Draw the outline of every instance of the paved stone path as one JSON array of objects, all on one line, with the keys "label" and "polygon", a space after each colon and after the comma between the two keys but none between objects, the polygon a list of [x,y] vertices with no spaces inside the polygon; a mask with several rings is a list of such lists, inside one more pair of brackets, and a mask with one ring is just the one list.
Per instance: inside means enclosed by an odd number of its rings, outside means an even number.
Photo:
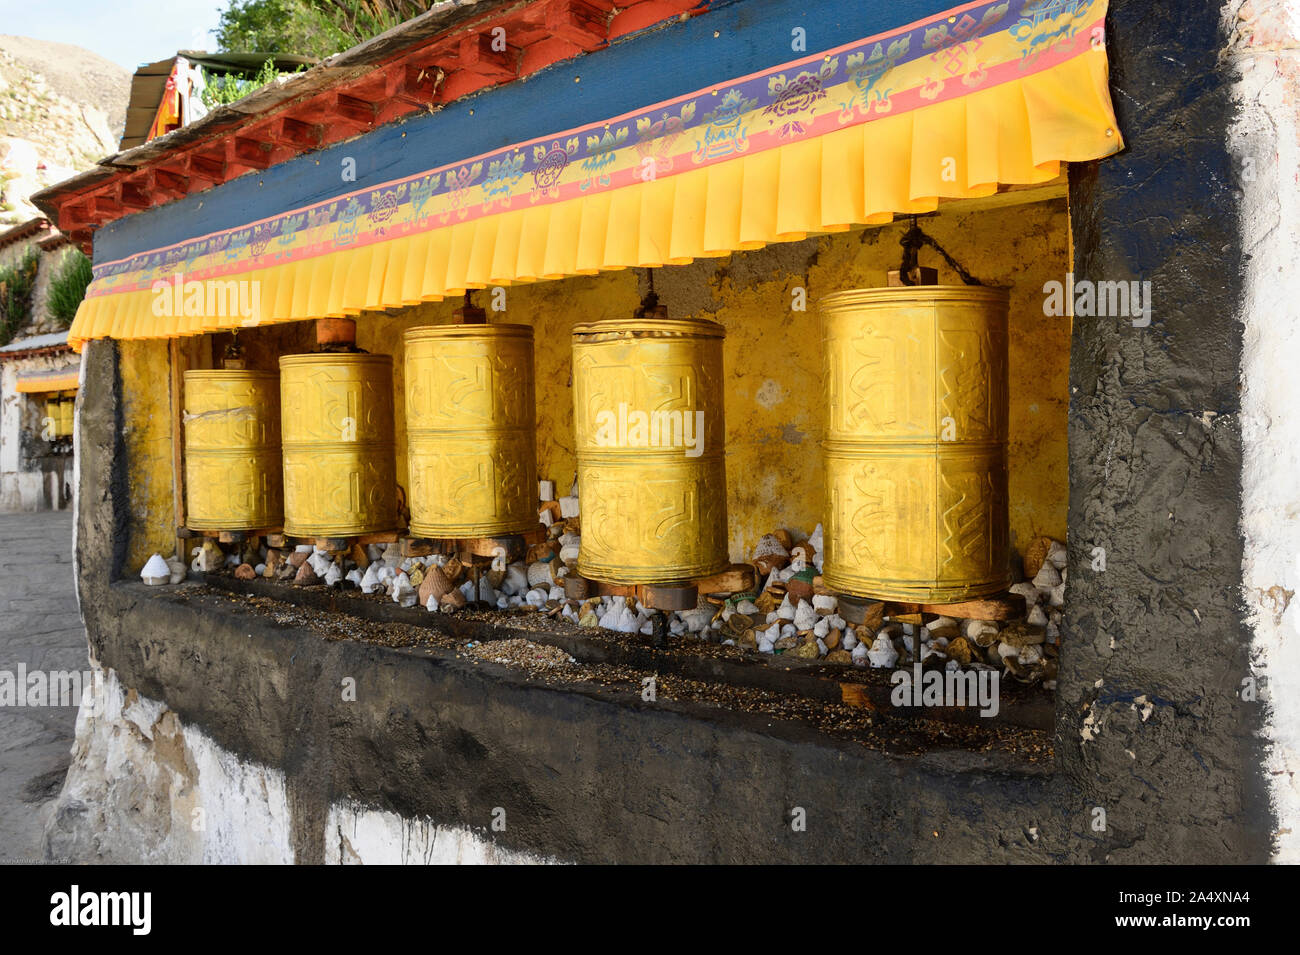
[{"label": "paved stone path", "polygon": [[[0,515],[0,670],[17,675],[19,664],[25,664],[27,671],[84,671],[88,669],[87,643],[76,601],[72,560],[72,514],[68,511]],[[62,785],[70,758],[77,707],[0,707],[0,863],[41,859],[42,835],[47,816]]]}]

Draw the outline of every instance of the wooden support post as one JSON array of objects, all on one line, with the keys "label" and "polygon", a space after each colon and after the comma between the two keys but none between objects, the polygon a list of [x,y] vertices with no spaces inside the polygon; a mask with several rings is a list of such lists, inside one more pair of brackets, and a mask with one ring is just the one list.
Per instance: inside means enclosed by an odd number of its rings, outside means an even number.
[{"label": "wooden support post", "polygon": [[189,535],[180,533],[186,528],[187,517],[185,501],[183,442],[183,383],[184,357],[179,339],[170,339],[169,344],[169,388],[173,476],[174,516],[177,529],[176,556],[183,561],[187,561],[186,542]]},{"label": "wooden support post", "polygon": [[403,557],[424,557],[444,553],[443,542],[422,538],[413,538],[405,537],[401,539]]},{"label": "wooden support post", "polygon": [[719,593],[744,593],[752,591],[757,587],[758,574],[755,567],[749,564],[733,564],[730,568],[717,574],[696,581],[695,585],[700,593],[710,594]]},{"label": "wooden support post", "polygon": [[598,581],[591,581],[598,595],[605,596],[610,596],[637,597],[637,585],[627,585],[615,584]]},{"label": "wooden support post", "polygon": [[173,170],[160,168],[154,170],[152,179],[153,191],[162,196],[167,200],[183,198],[188,193],[189,183],[188,178],[182,174]]},{"label": "wooden support post", "polygon": [[[492,558],[499,549],[504,551],[507,562],[512,562],[524,558],[526,547],[522,535],[502,535],[502,536],[459,539],[454,543],[457,553],[471,557]],[[462,560],[468,563],[463,555]]]},{"label": "wooden support post", "polygon": [[1013,620],[1024,616],[1027,610],[1025,600],[1022,595],[1007,593],[984,598],[943,604],[929,604],[898,602],[886,602],[886,615],[893,617],[906,614],[930,614],[960,619],[972,619],[998,621]]},{"label": "wooden support post", "polygon": [[593,594],[594,587],[592,581],[575,574],[564,576],[564,587],[566,598],[576,600],[585,600]]},{"label": "wooden support post", "polygon": [[360,535],[354,536],[354,540],[364,546],[371,544],[381,544],[396,543],[399,538],[398,532],[394,530]]},{"label": "wooden support post", "polygon": [[657,584],[637,585],[637,599],[647,608],[665,611],[678,611],[692,609],[697,606],[699,591],[696,585],[688,583],[679,584]]},{"label": "wooden support post", "polygon": [[879,628],[882,622],[885,611],[885,604],[881,601],[854,597],[847,595],[839,595],[837,609],[840,615],[846,622],[855,626],[865,625],[873,629]]}]

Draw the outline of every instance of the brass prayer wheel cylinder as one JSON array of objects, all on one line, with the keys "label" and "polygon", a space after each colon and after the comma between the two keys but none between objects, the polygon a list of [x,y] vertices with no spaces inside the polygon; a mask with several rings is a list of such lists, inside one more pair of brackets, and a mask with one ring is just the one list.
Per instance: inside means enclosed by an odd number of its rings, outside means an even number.
[{"label": "brass prayer wheel cylinder", "polygon": [[284,488],[285,534],[304,537],[339,537],[393,530],[397,525],[392,365],[390,356],[340,352],[289,355],[280,358]]},{"label": "brass prayer wheel cylinder", "polygon": [[278,376],[275,372],[225,369],[217,370],[189,370],[184,373],[184,425],[186,526],[198,530],[250,530],[278,528],[283,519],[280,400]]},{"label": "brass prayer wheel cylinder", "polygon": [[680,582],[714,574],[728,566],[722,347],[725,330],[716,322],[649,317],[578,325],[573,330],[573,369],[576,441],[582,533],[578,572],[586,578],[621,584]]},{"label": "brass prayer wheel cylinder", "polygon": [[844,291],[824,298],[824,376],[828,414],[824,458],[827,511],[823,579],[827,588],[853,595],[925,603],[945,603],[997,593],[1009,587],[1007,451],[1008,393],[1008,291],[981,287],[915,286]]},{"label": "brass prayer wheel cylinder", "polygon": [[538,526],[533,329],[524,325],[458,324],[412,328],[405,333],[405,405],[410,483],[410,533],[415,537],[456,538],[522,533]]},{"label": "brass prayer wheel cylinder", "polygon": [[51,431],[42,430],[43,437],[46,433],[51,438],[68,437],[74,433],[76,391],[65,391],[50,394],[45,401],[46,419],[44,423]]}]

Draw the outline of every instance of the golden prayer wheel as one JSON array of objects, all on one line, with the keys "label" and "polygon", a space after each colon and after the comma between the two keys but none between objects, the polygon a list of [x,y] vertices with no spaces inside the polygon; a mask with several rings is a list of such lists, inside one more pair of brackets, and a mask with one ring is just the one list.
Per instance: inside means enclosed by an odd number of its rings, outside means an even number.
[{"label": "golden prayer wheel", "polygon": [[75,391],[65,391],[50,394],[46,401],[46,424],[51,430],[46,432],[50,438],[67,437],[73,435],[75,414]]},{"label": "golden prayer wheel", "polygon": [[621,584],[680,582],[710,575],[728,566],[722,358],[723,326],[711,321],[644,317],[575,326],[573,354],[576,446],[581,505],[582,539],[577,571],[587,578]]},{"label": "golden prayer wheel", "polygon": [[277,373],[237,369],[191,370],[184,372],[184,414],[186,525],[195,530],[251,530],[279,527],[283,519],[279,389]]},{"label": "golden prayer wheel", "polygon": [[927,603],[946,603],[1000,592],[1009,586],[1007,456],[1008,386],[1008,291],[981,287],[915,286],[844,291],[824,298],[824,376],[828,414],[824,458],[827,510],[823,579],[828,588],[852,595]]},{"label": "golden prayer wheel", "polygon": [[280,357],[283,453],[285,533],[291,536],[339,537],[393,530],[397,525],[392,368],[390,356],[342,352],[324,352]]},{"label": "golden prayer wheel", "polygon": [[405,404],[410,482],[411,535],[423,537],[446,538],[516,534],[538,527],[535,412],[532,327],[521,325],[456,324],[409,329],[405,334]]}]

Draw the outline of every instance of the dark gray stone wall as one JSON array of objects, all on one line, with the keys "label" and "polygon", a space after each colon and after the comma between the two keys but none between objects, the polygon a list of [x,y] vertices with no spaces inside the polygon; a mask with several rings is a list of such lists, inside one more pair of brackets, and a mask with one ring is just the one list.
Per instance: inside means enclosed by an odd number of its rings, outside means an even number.
[{"label": "dark gray stone wall", "polygon": [[[100,645],[126,685],[167,705],[226,749],[287,772],[297,860],[320,861],[329,803],[349,798],[391,812],[479,830],[507,848],[582,862],[848,862],[1047,861],[1051,858],[1026,830],[1047,827],[1053,815],[1050,770],[1021,770],[1009,761],[953,752],[909,759],[892,757],[759,716],[662,701],[648,705],[597,686],[561,687],[530,680],[520,671],[441,653],[396,650],[353,641],[327,641],[304,629],[277,625],[237,607],[220,614],[178,602],[178,594],[126,583],[113,587],[113,620],[100,626]],[[487,832],[495,806],[506,809],[507,831]],[[807,831],[793,832],[790,813],[798,806],[807,812]],[[356,702],[342,700],[342,678],[356,680]]]},{"label": "dark gray stone wall", "polygon": [[[1112,0],[1108,34],[1114,103],[1129,148],[1116,157],[1072,170],[1070,196],[1077,279],[1152,282],[1151,326],[1142,329],[1114,318],[1076,318],[1071,355],[1069,563],[1069,603],[1061,663],[1057,759],[1079,801],[1072,812],[1106,810],[1106,832],[1085,831],[1086,857],[1100,861],[1258,861],[1267,858],[1272,824],[1263,790],[1260,705],[1236,698],[1248,668],[1250,634],[1243,623],[1241,597],[1239,368],[1243,249],[1239,246],[1237,178],[1226,145],[1233,112],[1228,67],[1221,62],[1220,3],[1202,0],[1173,4]],[[1105,549],[1106,571],[1092,571],[1094,546]],[[1100,724],[1089,743],[1082,735]]]}]

